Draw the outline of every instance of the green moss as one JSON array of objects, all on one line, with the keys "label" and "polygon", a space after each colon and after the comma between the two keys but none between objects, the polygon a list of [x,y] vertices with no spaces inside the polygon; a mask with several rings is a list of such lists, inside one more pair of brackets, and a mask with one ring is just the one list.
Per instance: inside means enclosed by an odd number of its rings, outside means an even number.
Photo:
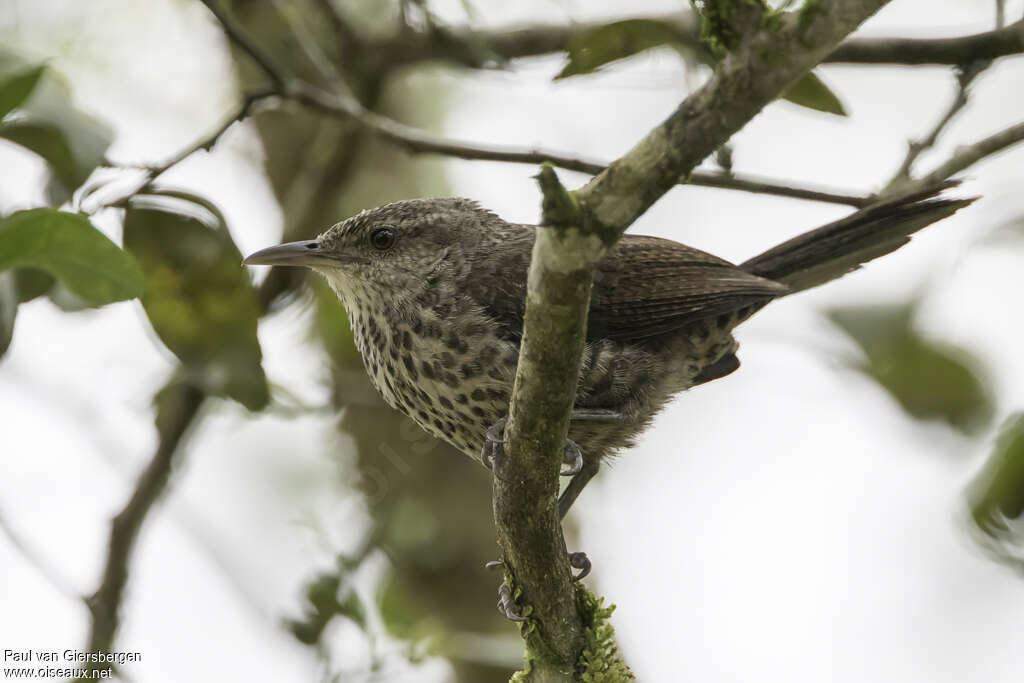
[{"label": "green moss", "polygon": [[738,45],[745,31],[743,25],[748,19],[746,15],[752,11],[759,13],[762,21],[770,12],[763,0],[690,0],[700,18],[700,36],[702,42],[716,59],[720,59]]},{"label": "green moss", "polygon": [[542,225],[555,228],[578,227],[582,225],[582,217],[579,203],[575,195],[564,187],[559,180],[552,165],[548,162],[544,162],[536,178],[542,192]]},{"label": "green moss", "polygon": [[816,15],[823,11],[820,0],[805,0],[797,15],[797,20],[798,34],[802,36]]},{"label": "green moss", "polygon": [[580,679],[583,683],[624,683],[637,680],[634,675],[622,659],[618,649],[614,628],[611,622],[611,616],[615,609],[614,605],[603,607],[603,598],[598,598],[582,585],[576,584],[577,604],[585,625],[585,644],[579,661]]}]

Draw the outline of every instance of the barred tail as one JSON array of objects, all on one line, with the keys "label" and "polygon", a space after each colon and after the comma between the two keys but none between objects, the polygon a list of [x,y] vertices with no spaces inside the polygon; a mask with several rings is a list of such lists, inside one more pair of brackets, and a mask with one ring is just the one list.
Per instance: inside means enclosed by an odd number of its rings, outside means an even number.
[{"label": "barred tail", "polygon": [[889,253],[909,242],[913,233],[949,216],[978,199],[941,199],[936,196],[944,190],[959,185],[959,181],[948,181],[927,189],[873,205],[844,218],[793,238],[743,263],[739,267],[749,273],[786,284],[795,292],[811,288],[840,277],[859,268],[862,264]]}]

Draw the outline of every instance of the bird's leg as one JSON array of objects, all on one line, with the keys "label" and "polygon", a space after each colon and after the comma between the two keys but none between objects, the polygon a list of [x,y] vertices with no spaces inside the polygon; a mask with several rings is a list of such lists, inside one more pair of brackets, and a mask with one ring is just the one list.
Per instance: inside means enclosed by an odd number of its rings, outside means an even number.
[{"label": "bird's leg", "polygon": [[[599,460],[586,461],[578,444],[567,438],[562,462],[570,466],[559,473],[563,476],[571,476],[572,478],[558,499],[560,520],[564,518],[571,506],[587,484],[597,473],[600,465]],[[498,476],[498,470],[504,456],[503,437],[507,420],[504,416],[497,421],[487,430],[481,454],[481,461]],[[623,413],[614,410],[602,409],[574,409],[571,415],[571,421],[586,422],[615,422],[623,419]],[[498,611],[503,612],[507,618],[513,621],[524,620],[515,610],[515,606],[507,587],[503,584],[499,589]],[[581,571],[573,576],[573,581],[579,581],[590,573],[592,565],[585,552],[578,551],[569,554],[570,566]],[[500,566],[500,560],[487,563],[488,568]]]},{"label": "bird's leg", "polygon": [[580,469],[572,478],[559,497],[558,502],[560,518],[563,519],[576,499],[590,480],[597,474],[600,464],[598,460],[592,461],[584,461]]},{"label": "bird's leg", "polygon": [[515,622],[522,622],[526,621],[525,617],[520,614],[518,607],[515,603],[510,588],[505,583],[501,583],[498,589],[498,596],[497,609],[509,620]]},{"label": "bird's leg", "polygon": [[[503,434],[507,421],[507,417],[502,417],[489,428],[485,434],[485,441],[481,451],[481,459],[484,465],[493,471],[500,466],[500,462],[504,455]],[[583,455],[579,445],[567,438],[564,450],[563,463],[570,466],[566,469],[561,471],[561,476],[573,476],[579,473],[583,467]]]},{"label": "bird's leg", "polygon": [[[523,623],[526,619],[516,603],[511,590],[506,583],[502,582],[498,588],[498,594],[497,609],[510,621]],[[589,574],[592,566],[590,561],[586,554],[581,552],[568,553],[570,566],[581,571],[572,578],[573,582],[579,581]],[[485,568],[494,569],[504,566],[500,559],[486,563]]]},{"label": "bird's leg", "polygon": [[507,417],[503,417],[498,420],[486,431],[484,444],[481,451],[481,462],[489,469],[496,472],[496,468],[500,467],[500,462],[504,455],[503,438],[504,431],[507,421]]},{"label": "bird's leg", "polygon": [[[559,498],[559,507],[560,517],[564,518],[573,503],[586,485],[596,474],[599,469],[599,460],[594,460],[590,462],[585,461],[581,452],[576,444],[570,440],[569,442],[576,448],[576,455],[578,459],[578,465],[574,466],[572,471],[562,471],[563,476],[569,474],[573,477]],[[623,420],[623,412],[608,409],[576,408],[571,415],[571,421],[576,422],[597,422],[602,423],[615,422]]]}]

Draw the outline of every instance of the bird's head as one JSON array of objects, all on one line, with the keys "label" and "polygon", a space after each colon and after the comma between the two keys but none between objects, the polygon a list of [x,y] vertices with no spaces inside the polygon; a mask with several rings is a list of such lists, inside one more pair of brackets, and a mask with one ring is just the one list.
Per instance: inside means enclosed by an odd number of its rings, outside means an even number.
[{"label": "bird's head", "polygon": [[336,224],[313,240],[287,243],[258,251],[244,260],[247,265],[304,266],[323,274],[348,307],[367,296],[385,297],[386,301],[397,303],[431,285],[445,284],[456,286],[461,273],[459,266],[472,260],[470,254],[479,248],[492,227],[505,224],[500,218],[470,200],[457,198],[434,198],[402,201],[367,210]]}]

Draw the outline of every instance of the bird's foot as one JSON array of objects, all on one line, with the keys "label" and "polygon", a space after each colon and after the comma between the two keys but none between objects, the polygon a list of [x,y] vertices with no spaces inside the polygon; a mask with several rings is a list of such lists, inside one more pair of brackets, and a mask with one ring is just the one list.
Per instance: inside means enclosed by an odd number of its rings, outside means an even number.
[{"label": "bird's foot", "polygon": [[526,618],[520,611],[514,600],[511,590],[507,584],[503,583],[498,587],[498,595],[497,608],[509,621],[518,622],[525,622]]},{"label": "bird's foot", "polygon": [[573,476],[579,473],[583,468],[584,461],[582,450],[576,442],[570,439],[566,439],[563,455],[563,463],[570,466],[566,469],[560,471],[561,476]]},{"label": "bird's foot", "polygon": [[[486,467],[496,472],[500,467],[504,454],[504,430],[507,423],[507,418],[503,417],[498,420],[486,431],[484,444],[481,451],[481,460]],[[563,463],[570,466],[559,473],[563,476],[574,476],[582,470],[584,462],[582,451],[574,441],[567,439],[565,445],[563,455]]]},{"label": "bird's foot", "polygon": [[494,472],[499,467],[504,455],[503,438],[504,429],[507,422],[507,418],[503,417],[498,420],[486,431],[484,444],[481,453],[481,460],[486,467]]},{"label": "bird's foot", "polygon": [[572,581],[577,582],[586,577],[591,572],[592,564],[585,552],[577,551],[578,552],[569,553],[568,557],[570,566],[580,570],[578,574],[573,575]]},{"label": "bird's foot", "polygon": [[[509,621],[522,622],[526,619],[515,602],[512,591],[504,581],[498,588],[498,597],[497,608]],[[592,564],[586,553],[577,551],[568,554],[568,560],[571,567],[580,571],[572,576],[572,581],[577,582],[586,577],[592,569]],[[504,566],[503,560],[496,560],[485,563],[485,569],[496,569]]]}]

